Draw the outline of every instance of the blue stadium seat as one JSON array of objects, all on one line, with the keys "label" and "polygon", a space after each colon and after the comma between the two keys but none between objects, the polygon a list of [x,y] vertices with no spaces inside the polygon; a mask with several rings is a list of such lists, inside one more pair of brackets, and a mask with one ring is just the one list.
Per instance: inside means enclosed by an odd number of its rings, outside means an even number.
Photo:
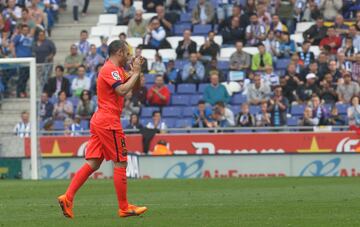
[{"label": "blue stadium seat", "polygon": [[84,130],[88,130],[89,128],[89,121],[87,120],[81,120],[80,123],[80,127]]},{"label": "blue stadium seat", "polygon": [[128,119],[121,119],[121,124],[123,128],[126,128],[129,124],[130,123]]},{"label": "blue stadium seat", "polygon": [[152,118],[140,118],[140,122],[145,128],[147,124],[152,121]]},{"label": "blue stadium seat", "polygon": [[78,105],[79,101],[79,97],[75,96],[71,96],[73,97],[69,97],[68,99],[73,105],[74,106],[76,107]]},{"label": "blue stadium seat", "polygon": [[53,96],[49,98],[49,102],[53,103],[54,104],[58,102],[58,98],[55,96]]},{"label": "blue stadium seat", "polygon": [[288,65],[289,65],[290,61],[291,60],[286,58],[284,59],[278,59],[276,62],[275,69],[278,70],[286,70]]},{"label": "blue stadium seat", "polygon": [[178,128],[182,128],[191,127],[192,125],[192,120],[190,119],[178,119],[177,121],[176,119],[175,127]]},{"label": "blue stadium seat", "polygon": [[191,13],[184,13],[180,14],[180,22],[183,23],[190,23],[191,21],[192,16]]},{"label": "blue stadium seat", "polygon": [[146,84],[154,84],[156,76],[155,74],[145,74],[144,77],[145,75],[145,80]]},{"label": "blue stadium seat", "polygon": [[291,115],[294,116],[302,116],[305,109],[305,105],[293,105],[291,108]]},{"label": "blue stadium seat", "polygon": [[212,29],[212,25],[206,24],[196,24],[198,25],[194,25],[193,30],[193,34],[191,35],[204,35],[204,36],[208,34]]},{"label": "blue stadium seat", "polygon": [[234,114],[235,116],[240,112],[241,108],[239,105],[232,105],[234,106],[230,106],[230,108]]},{"label": "blue stadium seat", "polygon": [[299,117],[294,116],[287,119],[287,125],[290,126],[298,126],[299,118]]},{"label": "blue stadium seat", "polygon": [[192,94],[196,93],[196,85],[194,84],[179,84],[177,87],[177,93],[180,94]]},{"label": "blue stadium seat", "polygon": [[192,9],[194,9],[196,6],[198,1],[196,0],[191,0],[189,1],[187,7],[188,5],[188,9],[191,13]]},{"label": "blue stadium seat", "polygon": [[64,121],[60,120],[55,120],[54,123],[54,130],[64,130]]},{"label": "blue stadium seat", "polygon": [[68,79],[70,83],[71,84],[73,80],[78,76],[76,75],[65,75],[64,77]]},{"label": "blue stadium seat", "polygon": [[209,84],[210,83],[201,83],[203,84],[199,84],[198,90],[198,94],[199,93],[203,94],[205,89]]},{"label": "blue stadium seat", "polygon": [[141,110],[141,117],[145,117],[146,118],[151,117],[153,112],[155,111],[159,111],[159,108],[157,107],[143,107]]},{"label": "blue stadium seat", "polygon": [[187,106],[189,107],[184,107],[183,109],[182,116],[185,117],[191,117],[192,119],[195,109],[196,111],[197,107],[193,107]]},{"label": "blue stadium seat", "polygon": [[184,66],[186,64],[190,61],[186,60],[178,59],[176,60],[175,61],[175,68],[178,69],[182,69]]},{"label": "blue stadium seat", "polygon": [[261,110],[260,106],[251,105],[249,108],[249,112],[254,115],[259,113]]},{"label": "blue stadium seat", "polygon": [[191,23],[184,23],[180,24],[176,24],[174,25],[174,29],[173,31],[174,35],[182,36],[184,31],[184,30],[189,29],[191,29]]},{"label": "blue stadium seat", "polygon": [[173,84],[167,84],[168,89],[169,89],[171,94],[174,94],[175,92],[175,85]]},{"label": "blue stadium seat", "polygon": [[189,105],[189,96],[183,95],[176,95],[172,96],[172,105],[177,106],[185,106]]},{"label": "blue stadium seat", "polygon": [[163,107],[162,112],[162,116],[165,117],[181,117],[182,111],[182,107]]},{"label": "blue stadium seat", "polygon": [[196,95],[192,95],[190,98],[190,104],[194,106],[195,105],[197,105],[199,101],[203,99],[203,95],[201,94],[194,94]]},{"label": "blue stadium seat", "polygon": [[350,106],[347,104],[336,104],[336,106],[340,115],[346,115],[347,113],[347,108]]},{"label": "blue stadium seat", "polygon": [[175,128],[176,119],[174,118],[163,118],[162,121],[166,123],[164,124],[166,124],[168,128]]},{"label": "blue stadium seat", "polygon": [[221,70],[226,70],[228,71],[230,67],[229,66],[229,61],[218,61],[217,66],[218,69]]},{"label": "blue stadium seat", "polygon": [[236,94],[232,96],[231,100],[231,104],[236,105],[240,105],[246,102],[247,102],[247,97],[244,95],[240,94]]}]

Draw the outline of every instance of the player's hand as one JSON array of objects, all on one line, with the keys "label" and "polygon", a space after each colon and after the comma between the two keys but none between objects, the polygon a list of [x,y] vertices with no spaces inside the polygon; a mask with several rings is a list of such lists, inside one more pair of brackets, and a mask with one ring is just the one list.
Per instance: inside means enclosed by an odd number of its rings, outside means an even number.
[{"label": "player's hand", "polygon": [[141,71],[141,66],[144,60],[143,59],[140,55],[139,57],[137,57],[133,60],[132,64],[130,64],[131,71],[135,72],[136,73],[140,73]]}]

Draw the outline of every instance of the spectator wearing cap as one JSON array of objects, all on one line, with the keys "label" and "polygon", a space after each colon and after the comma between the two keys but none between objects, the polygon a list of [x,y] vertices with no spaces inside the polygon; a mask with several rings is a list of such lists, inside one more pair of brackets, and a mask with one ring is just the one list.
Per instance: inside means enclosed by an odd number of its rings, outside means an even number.
[{"label": "spectator wearing cap", "polygon": [[166,85],[164,83],[164,79],[162,75],[157,75],[155,79],[155,84],[148,90],[147,95],[147,101],[149,105],[154,106],[160,106],[160,107],[169,105],[170,99],[170,95],[171,95],[170,91]]},{"label": "spectator wearing cap", "polygon": [[303,64],[306,68],[310,63],[314,61],[315,59],[314,53],[310,51],[310,49],[311,43],[308,41],[304,41],[301,48],[301,51],[298,52],[298,55],[300,59],[303,63]]},{"label": "spectator wearing cap", "polygon": [[264,25],[259,23],[258,16],[255,14],[251,14],[250,17],[250,23],[246,28],[246,34],[247,46],[255,46],[260,42],[265,40],[266,36],[266,29]]},{"label": "spectator wearing cap", "polygon": [[335,18],[338,13],[340,13],[340,9],[341,10],[343,5],[343,1],[339,0],[321,0],[319,6],[319,8],[322,12],[325,20],[330,21],[334,21]]},{"label": "spectator wearing cap", "polygon": [[214,8],[211,3],[205,0],[199,0],[197,5],[193,8],[192,15],[192,24],[210,24],[214,22],[215,17],[215,13]]},{"label": "spectator wearing cap", "polygon": [[98,54],[104,58],[105,59],[107,59],[108,55],[108,45],[107,45],[109,37],[105,36],[100,36],[101,44],[97,49],[97,54]]},{"label": "spectator wearing cap", "polygon": [[193,41],[191,39],[191,33],[190,29],[186,29],[183,34],[183,40],[179,41],[176,49],[177,59],[189,59],[191,53],[196,53],[197,49],[197,44]]},{"label": "spectator wearing cap", "polygon": [[336,54],[338,49],[340,48],[342,43],[341,38],[337,35],[334,27],[329,27],[327,31],[327,37],[323,38],[320,42],[319,47],[320,45],[320,50],[323,50],[324,46],[329,46],[330,48],[330,53],[334,55],[335,54]]},{"label": "spectator wearing cap", "polygon": [[72,92],[73,96],[81,97],[79,96],[82,94],[83,90],[90,90],[91,84],[91,80],[85,75],[86,73],[86,68],[84,65],[80,65],[78,69],[78,72],[77,77],[73,79],[71,87]]},{"label": "spectator wearing cap", "polygon": [[228,103],[229,102],[231,97],[229,95],[224,85],[220,84],[219,81],[219,76],[217,72],[213,71],[210,75],[210,84],[205,88],[204,93],[204,98],[205,102],[211,104],[209,105],[214,105],[215,103],[220,101],[226,103]]},{"label": "spectator wearing cap", "polygon": [[205,69],[203,65],[199,60],[198,62],[198,57],[196,53],[192,53],[190,56],[190,62],[184,65],[184,66],[181,77],[182,78],[182,82],[187,83],[199,83],[203,81],[205,76]]},{"label": "spectator wearing cap", "polygon": [[70,83],[68,79],[64,77],[64,67],[61,65],[57,65],[55,68],[55,77],[50,77],[42,90],[48,94],[48,97],[52,97],[55,93],[55,97],[61,91],[65,91],[67,97],[71,96],[70,95]]},{"label": "spectator wearing cap", "polygon": [[220,46],[214,41],[215,33],[216,32],[210,31],[208,34],[208,36],[204,44],[200,46],[200,49],[198,54],[200,59],[203,61],[209,61],[212,59],[216,58],[218,54],[220,51]]},{"label": "spectator wearing cap", "polygon": [[145,37],[145,43],[148,47],[149,48],[154,49],[158,49],[162,48],[162,47],[166,41],[165,39],[166,37],[166,33],[165,29],[161,26],[159,20],[156,18],[155,17],[149,24],[147,34]]},{"label": "spectator wearing cap", "polygon": [[122,1],[119,8],[118,19],[118,24],[121,25],[128,25],[129,21],[133,18],[134,18],[135,14],[135,8],[133,5],[133,0],[122,0]]},{"label": "spectator wearing cap", "polygon": [[311,98],[311,108],[312,106],[313,117],[315,125],[326,125],[328,116],[328,113],[325,107],[321,104],[319,96],[315,95]]},{"label": "spectator wearing cap", "polygon": [[128,37],[137,37],[142,38],[144,37],[146,33],[147,21],[144,20],[142,16],[143,13],[142,10],[136,10],[134,18],[129,21],[128,28],[128,34],[127,32]]},{"label": "spectator wearing cap", "polygon": [[243,103],[241,106],[241,110],[238,114],[235,119],[236,119],[235,122],[236,126],[241,127],[251,127],[255,126],[255,118],[249,111],[249,104],[247,103]]},{"label": "spectator wearing cap", "polygon": [[85,64],[89,72],[94,75],[96,70],[96,66],[100,64],[104,64],[105,60],[102,56],[97,53],[96,45],[92,44],[90,46],[90,51],[88,56],[86,57]]},{"label": "spectator wearing cap", "polygon": [[317,77],[315,74],[311,73],[309,73],[306,77],[306,83],[304,84],[299,86],[296,91],[297,101],[300,105],[300,103],[305,103],[310,100],[313,95],[318,95],[320,94],[320,90],[317,85],[316,82]]},{"label": "spectator wearing cap", "polygon": [[232,17],[232,18],[231,22],[229,26],[226,26],[222,29],[221,34],[223,38],[223,44],[229,45],[233,45],[235,44],[237,40],[244,40],[245,36],[245,28],[241,26],[240,25],[240,18],[238,17]]},{"label": "spectator wearing cap", "polygon": [[282,95],[282,90],[281,86],[276,86],[274,89],[274,95],[269,101],[269,103],[268,110],[271,115],[271,122],[272,126],[281,126],[286,125],[287,121],[287,111],[289,104],[289,100],[288,102],[287,98]]},{"label": "spectator wearing cap", "polygon": [[80,41],[77,43],[79,55],[80,54],[84,56],[87,56],[89,54],[90,48],[90,44],[87,40],[88,38],[88,34],[87,30],[82,30],[80,33]]},{"label": "spectator wearing cap", "polygon": [[253,55],[252,60],[252,64],[251,69],[254,71],[264,71],[266,65],[272,65],[273,63],[271,54],[267,52],[266,51],[264,44],[260,43],[258,46],[259,53]]},{"label": "spectator wearing cap", "polygon": [[310,41],[312,45],[319,45],[320,41],[324,38],[326,37],[327,29],[328,28],[324,26],[324,20],[320,17],[316,19],[316,24],[313,25],[303,33],[303,37],[305,41],[306,40]]},{"label": "spectator wearing cap", "polygon": [[260,102],[267,101],[268,101],[270,96],[271,92],[270,86],[262,81],[260,75],[256,74],[253,79],[253,83],[249,84],[247,90],[247,99],[250,105],[258,105],[262,103]]},{"label": "spectator wearing cap", "polygon": [[193,115],[192,123],[192,127],[197,128],[204,128],[208,127],[209,123],[212,122],[211,115],[212,117],[212,112],[210,108],[207,107],[205,102],[204,100],[200,100],[198,103],[197,109],[194,110]]},{"label": "spectator wearing cap", "polygon": [[360,81],[360,54],[359,52],[356,56],[355,60],[356,60],[352,65],[352,79],[357,82],[359,83]]},{"label": "spectator wearing cap", "polygon": [[237,71],[242,70],[247,70],[250,68],[251,60],[251,56],[243,51],[243,42],[241,41],[237,41],[236,44],[236,52],[235,52],[230,56],[230,60],[229,65],[230,63],[230,69],[233,70]]},{"label": "spectator wearing cap", "polygon": [[343,83],[338,84],[336,92],[337,92],[339,102],[344,103],[350,103],[351,97],[355,96],[353,95],[358,95],[360,91],[360,88],[358,83],[351,80],[351,76],[349,72],[348,74],[347,72],[343,74]]},{"label": "spectator wearing cap", "polygon": [[72,44],[70,50],[70,55],[69,55],[65,58],[65,62],[64,66],[66,70],[67,73],[71,75],[76,75],[79,67],[81,65],[84,63],[84,58],[82,55],[78,54],[78,49],[76,45],[74,44]]}]

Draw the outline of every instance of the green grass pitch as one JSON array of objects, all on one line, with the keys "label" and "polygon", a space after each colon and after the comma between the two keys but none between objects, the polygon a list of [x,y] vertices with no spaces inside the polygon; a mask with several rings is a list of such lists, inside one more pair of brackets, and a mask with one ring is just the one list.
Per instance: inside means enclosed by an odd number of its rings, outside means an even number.
[{"label": "green grass pitch", "polygon": [[128,195],[129,201],[136,204],[148,206],[149,210],[141,217],[133,217],[122,219],[117,217],[117,203],[112,180],[90,180],[79,191],[76,198],[74,207],[75,219],[71,220],[63,218],[55,198],[65,191],[69,181],[15,181],[0,180],[0,226],[129,226],[222,226],[347,226],[360,226],[360,183],[358,178],[273,178],[271,179],[230,179],[196,180],[129,180],[128,187]]}]

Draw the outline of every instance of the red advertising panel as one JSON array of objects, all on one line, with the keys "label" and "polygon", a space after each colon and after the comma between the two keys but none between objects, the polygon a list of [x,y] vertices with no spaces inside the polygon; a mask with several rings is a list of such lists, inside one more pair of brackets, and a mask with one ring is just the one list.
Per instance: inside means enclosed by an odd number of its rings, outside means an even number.
[{"label": "red advertising panel", "polygon": [[[278,133],[242,134],[238,133],[214,134],[160,134],[155,136],[150,147],[151,151],[158,140],[164,140],[168,142],[170,150],[179,154],[210,154],[245,153],[313,153],[356,152],[360,152],[360,136],[353,132],[321,133],[296,133]],[[88,137],[85,136],[81,137],[59,136],[40,137],[40,147],[43,157],[83,156],[87,143]],[[137,152],[142,152],[142,135],[127,135],[127,146],[130,151]],[[25,155],[30,156],[30,141],[27,137],[25,140]]]}]

